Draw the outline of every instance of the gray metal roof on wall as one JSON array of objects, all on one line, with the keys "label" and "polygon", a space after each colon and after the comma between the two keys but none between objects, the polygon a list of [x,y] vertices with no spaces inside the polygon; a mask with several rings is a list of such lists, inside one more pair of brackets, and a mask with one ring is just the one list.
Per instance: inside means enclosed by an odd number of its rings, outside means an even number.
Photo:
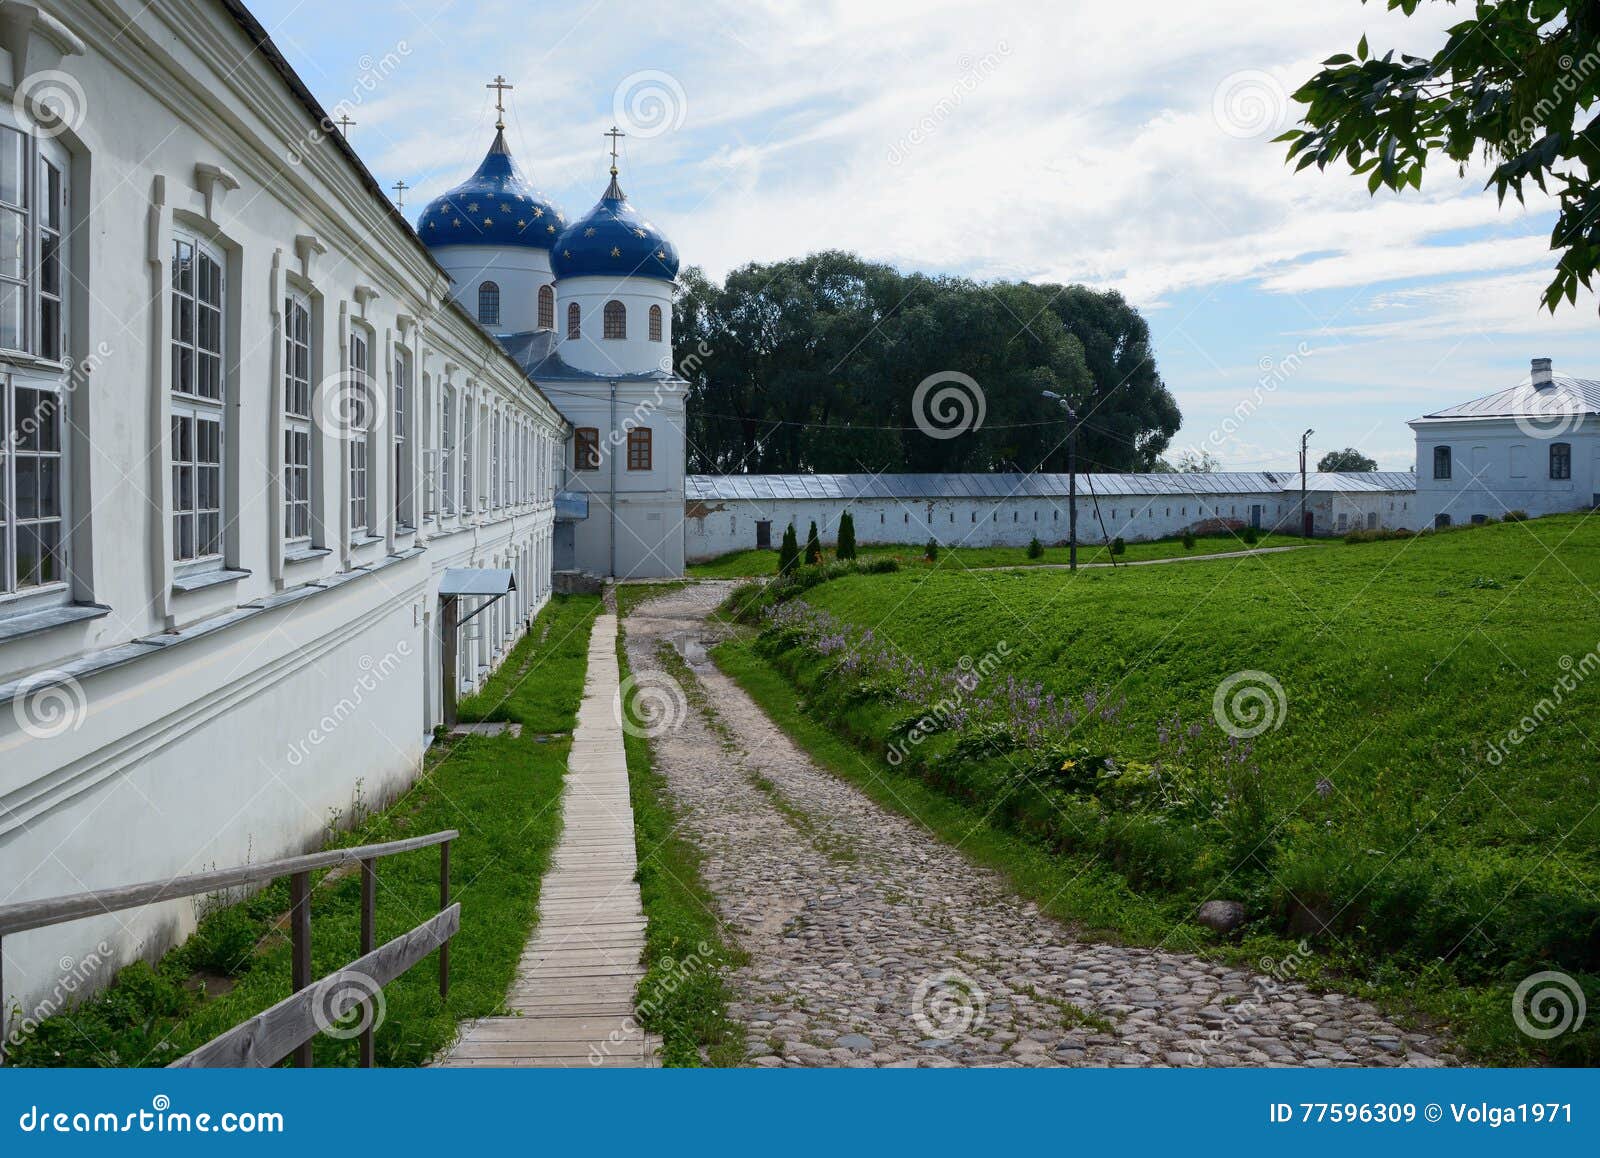
[{"label": "gray metal roof on wall", "polygon": [[[686,478],[686,498],[691,501],[921,501],[946,499],[1065,498],[1069,492],[1069,476],[1063,473],[998,474],[879,474],[691,475]],[[1300,488],[1298,472],[1214,472],[1185,473],[1079,474],[1079,494],[1102,496],[1275,494]],[[1307,480],[1308,489],[1323,491],[1414,491],[1416,478],[1411,472],[1311,473]]]}]

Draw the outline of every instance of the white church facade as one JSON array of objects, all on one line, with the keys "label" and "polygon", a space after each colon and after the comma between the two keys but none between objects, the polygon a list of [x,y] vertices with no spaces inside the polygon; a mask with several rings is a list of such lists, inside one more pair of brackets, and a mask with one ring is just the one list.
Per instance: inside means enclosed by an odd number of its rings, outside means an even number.
[{"label": "white church facade", "polygon": [[684,568],[685,383],[674,373],[672,353],[673,296],[680,258],[671,242],[629,203],[619,183],[614,150],[609,185],[591,211],[571,222],[534,186],[509,152],[502,121],[483,163],[467,180],[429,203],[418,217],[417,231],[453,279],[453,295],[500,341],[567,419],[573,429],[564,453],[563,488],[556,530],[555,567],[622,579],[680,576]]},{"label": "white church facade", "polygon": [[[550,595],[558,487],[574,427],[510,352],[453,301],[450,275],[396,210],[252,17],[232,0],[179,5],[120,0],[51,0],[47,9],[8,1],[0,15],[0,223],[16,257],[0,266],[0,902],[39,899],[294,854],[322,841],[330,811],[383,802],[417,777],[450,680],[462,691],[480,685]],[[185,900],[5,938],[2,1003],[26,1006],[58,981],[57,961],[109,944],[108,968],[167,947],[194,927],[194,908]],[[441,672],[440,581],[449,568],[509,570],[516,589],[463,629],[457,671]]]}]

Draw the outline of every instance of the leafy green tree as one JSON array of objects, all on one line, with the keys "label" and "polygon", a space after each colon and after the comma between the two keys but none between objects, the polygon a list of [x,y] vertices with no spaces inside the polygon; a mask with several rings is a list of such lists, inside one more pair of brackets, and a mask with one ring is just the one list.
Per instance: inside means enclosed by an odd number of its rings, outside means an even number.
[{"label": "leafy green tree", "polygon": [[[1157,371],[1146,323],[1119,295],[1070,286],[994,283],[910,274],[839,251],[732,270],[719,286],[695,268],[683,272],[674,309],[675,363],[688,385],[690,470],[709,473],[798,472],[1066,470],[1065,420],[1058,406],[1040,396],[1044,389],[1074,398],[1087,416],[1078,438],[1081,470],[1149,469],[1178,429],[1182,416]],[[922,381],[954,372],[969,376],[981,390],[982,422],[953,438],[932,438],[919,425],[912,401]]]},{"label": "leafy green tree", "polygon": [[[1369,191],[1419,189],[1429,160],[1449,162],[1462,174],[1475,154],[1497,165],[1488,180],[1502,203],[1508,191],[1523,201],[1527,182],[1557,196],[1560,210],[1551,234],[1551,249],[1559,253],[1556,270],[1541,299],[1552,312],[1562,300],[1575,301],[1579,283],[1590,289],[1600,250],[1600,119],[1578,125],[1600,97],[1600,3],[1557,0],[1478,0],[1448,32],[1445,42],[1431,57],[1373,51],[1364,35],[1353,52],[1334,55],[1293,97],[1306,106],[1301,126],[1282,135],[1297,169],[1341,163],[1366,176]],[[1424,0],[1386,0],[1387,7],[1413,16]]]},{"label": "leafy green tree", "polygon": [[787,574],[793,571],[799,562],[800,553],[796,530],[794,524],[790,523],[787,527],[782,538],[779,551],[779,574]]},{"label": "leafy green tree", "polygon": [[1197,452],[1189,450],[1182,453],[1175,462],[1161,457],[1152,468],[1155,473],[1212,473],[1220,470],[1220,462],[1211,452],[1204,450]]},{"label": "leafy green tree", "polygon": [[1044,553],[1044,548],[1037,536],[1033,536],[1028,544],[1026,552],[1029,559],[1041,559]]},{"label": "leafy green tree", "polygon": [[1372,472],[1378,470],[1378,463],[1373,459],[1366,456],[1353,447],[1340,450],[1330,451],[1318,461],[1317,470],[1323,472]]},{"label": "leafy green tree", "polygon": [[822,563],[822,550],[816,523],[813,519],[810,524],[805,547],[805,562],[809,565],[816,565]]},{"label": "leafy green tree", "polygon": [[857,557],[855,531],[853,517],[847,509],[841,516],[837,537],[836,556],[839,560],[853,560]]},{"label": "leafy green tree", "polygon": [[928,562],[936,562],[939,554],[939,546],[936,538],[931,538],[926,542],[924,556]]}]

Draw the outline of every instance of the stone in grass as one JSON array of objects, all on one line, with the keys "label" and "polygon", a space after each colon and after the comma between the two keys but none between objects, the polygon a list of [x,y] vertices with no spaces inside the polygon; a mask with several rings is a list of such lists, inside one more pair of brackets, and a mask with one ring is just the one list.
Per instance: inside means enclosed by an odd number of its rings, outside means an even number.
[{"label": "stone in grass", "polygon": [[1221,933],[1230,933],[1244,924],[1247,918],[1245,906],[1241,902],[1235,901],[1212,900],[1203,904],[1196,916],[1197,923]]},{"label": "stone in grass", "polygon": [[873,1042],[866,1036],[859,1034],[846,1034],[836,1039],[834,1046],[852,1050],[864,1050],[869,1051],[873,1049]]}]

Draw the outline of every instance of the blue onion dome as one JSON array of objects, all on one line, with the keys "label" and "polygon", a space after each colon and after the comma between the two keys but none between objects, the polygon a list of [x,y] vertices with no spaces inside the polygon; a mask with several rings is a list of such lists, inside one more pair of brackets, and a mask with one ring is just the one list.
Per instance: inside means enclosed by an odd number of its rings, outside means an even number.
[{"label": "blue onion dome", "polygon": [[599,202],[585,215],[564,230],[553,245],[551,256],[552,269],[557,279],[589,275],[602,276],[632,276],[674,281],[679,268],[679,257],[675,246],[654,226],[639,215],[627,201],[613,168],[609,186]]},{"label": "blue onion dome", "polygon": [[430,248],[458,245],[516,246],[550,250],[566,223],[559,209],[532,185],[510,153],[502,130],[498,129],[493,144],[476,172],[466,181],[427,204],[418,220],[418,234]]}]

